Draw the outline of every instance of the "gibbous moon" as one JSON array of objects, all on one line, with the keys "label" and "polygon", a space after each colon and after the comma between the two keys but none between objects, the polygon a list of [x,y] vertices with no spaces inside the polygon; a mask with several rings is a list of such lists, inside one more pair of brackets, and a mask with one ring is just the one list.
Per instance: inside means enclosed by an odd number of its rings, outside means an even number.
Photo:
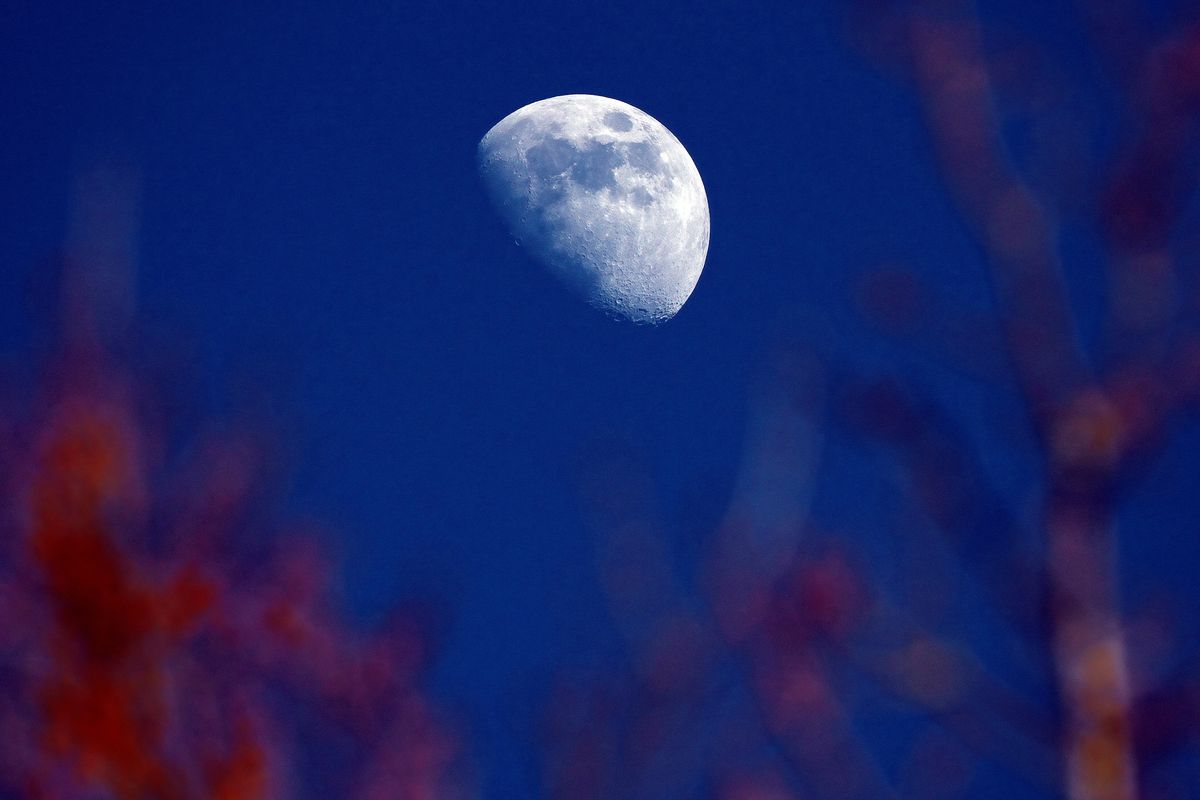
[{"label": "gibbous moon", "polygon": [[698,170],[684,147],[661,123],[635,107],[613,99],[590,95],[566,95],[543,100],[520,108],[497,123],[481,140],[478,152],[480,172],[492,200],[517,241],[562,280],[583,295],[593,306],[637,322],[656,323],[674,317],[693,291],[703,269],[709,242],[710,225],[707,199]]}]

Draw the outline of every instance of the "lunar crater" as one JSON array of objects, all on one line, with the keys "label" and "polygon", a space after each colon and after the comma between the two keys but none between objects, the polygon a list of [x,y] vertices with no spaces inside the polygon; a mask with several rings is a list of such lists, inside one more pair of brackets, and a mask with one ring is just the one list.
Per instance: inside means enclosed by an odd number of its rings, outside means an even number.
[{"label": "lunar crater", "polygon": [[627,114],[619,111],[610,111],[604,115],[604,124],[608,127],[616,131],[630,131],[633,127],[633,122]]}]

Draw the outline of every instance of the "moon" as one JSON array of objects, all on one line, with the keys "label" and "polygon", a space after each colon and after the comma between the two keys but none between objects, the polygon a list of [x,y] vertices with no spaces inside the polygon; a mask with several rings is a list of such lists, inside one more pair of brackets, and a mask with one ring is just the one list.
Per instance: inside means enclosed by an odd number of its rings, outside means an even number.
[{"label": "moon", "polygon": [[658,121],[634,106],[607,97],[578,94],[549,98],[522,107],[502,119],[479,141],[478,166],[489,196],[516,240],[550,271],[600,310],[640,323],[657,323],[672,318],[689,298],[703,270],[709,242],[710,222],[706,193],[697,168],[679,140]]}]

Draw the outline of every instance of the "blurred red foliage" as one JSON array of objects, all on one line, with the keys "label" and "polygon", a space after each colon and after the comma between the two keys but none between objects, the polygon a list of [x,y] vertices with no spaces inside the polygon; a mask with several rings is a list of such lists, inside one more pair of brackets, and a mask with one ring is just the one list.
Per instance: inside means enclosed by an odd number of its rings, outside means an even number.
[{"label": "blurred red foliage", "polygon": [[[337,611],[331,590],[331,562],[310,539],[289,535],[262,536],[251,513],[264,460],[248,435],[192,436],[176,458],[145,407],[149,394],[104,346],[107,334],[90,321],[103,313],[78,313],[87,296],[70,295],[61,350],[40,387],[27,393],[29,414],[8,413],[0,427],[0,490],[3,494],[4,549],[0,551],[0,795],[58,800],[77,798],[253,800],[281,797],[327,796],[421,800],[459,796],[454,766],[461,753],[457,737],[418,685],[428,654],[428,637],[410,615],[400,614],[381,632],[359,633]],[[304,761],[324,740],[348,755],[320,776]],[[64,289],[86,284],[87,262],[64,265]],[[106,212],[121,199],[95,191],[88,202]],[[297,720],[314,711],[322,721],[301,735]]]}]

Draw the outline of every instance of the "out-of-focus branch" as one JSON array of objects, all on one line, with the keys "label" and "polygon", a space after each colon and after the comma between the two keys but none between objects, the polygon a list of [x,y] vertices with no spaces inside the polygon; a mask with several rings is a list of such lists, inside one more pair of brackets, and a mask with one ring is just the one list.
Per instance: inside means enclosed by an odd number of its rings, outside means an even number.
[{"label": "out-of-focus branch", "polygon": [[1007,163],[996,117],[978,24],[970,3],[946,1],[911,15],[909,26],[914,77],[945,178],[986,255],[1009,340],[1010,351],[1033,421],[1044,443],[1049,484],[1045,519],[1053,597],[1053,644],[1064,716],[1065,790],[1073,800],[1115,800],[1135,797],[1135,769],[1130,727],[1128,678],[1117,603],[1111,512],[1112,473],[1119,456],[1109,432],[1113,417],[1108,399],[1088,387],[1091,381],[1075,333],[1061,278],[1054,231],[1028,189]]},{"label": "out-of-focus branch", "polygon": [[761,623],[772,584],[791,566],[807,521],[808,507],[824,437],[825,367],[813,353],[802,350],[779,351],[751,398],[742,460],[730,505],[712,541],[703,582],[707,584],[714,615],[724,636],[737,642]]},{"label": "out-of-focus branch", "polygon": [[1087,370],[1077,344],[1064,292],[1052,226],[1027,186],[1015,175],[1006,160],[993,109],[988,72],[976,24],[966,3],[945,2],[937,4],[938,12],[918,12],[910,17],[909,28],[913,73],[945,180],[962,208],[966,222],[982,246],[991,269],[999,310],[1009,339],[1010,353],[1034,421],[1043,432],[1058,405],[1087,381]]},{"label": "out-of-focus branch", "polygon": [[[1171,241],[1190,197],[1194,194],[1200,174],[1191,162],[1200,107],[1200,27],[1194,27],[1157,45],[1136,69],[1138,93],[1134,103],[1136,136],[1118,162],[1101,204],[1101,224],[1109,249],[1110,311],[1106,341],[1111,370],[1117,377],[1148,363],[1164,374],[1171,372],[1175,357],[1170,327],[1180,313],[1175,300],[1181,279],[1179,257]],[[1161,398],[1149,397],[1141,404],[1140,415],[1161,418],[1172,410],[1167,404],[1149,402]]]},{"label": "out-of-focus branch", "polygon": [[937,723],[980,756],[1013,773],[1040,790],[1055,787],[1057,758],[1056,725],[1047,713],[999,680],[969,651],[926,630],[901,608],[877,597],[870,620],[864,620],[865,631],[859,636],[833,642],[832,655],[861,671],[879,685],[920,707]]},{"label": "out-of-focus branch", "polygon": [[[1032,574],[1021,561],[1017,524],[1004,504],[987,486],[982,465],[974,458],[970,444],[941,409],[910,386],[893,380],[865,381],[842,371],[828,378],[839,411],[834,420],[890,449],[901,463],[910,482],[914,501],[965,571],[976,576],[1019,635],[1036,642],[1041,631],[1040,599],[1046,591],[1039,574]],[[1014,580],[1022,579],[1023,593],[1014,595]]]}]

